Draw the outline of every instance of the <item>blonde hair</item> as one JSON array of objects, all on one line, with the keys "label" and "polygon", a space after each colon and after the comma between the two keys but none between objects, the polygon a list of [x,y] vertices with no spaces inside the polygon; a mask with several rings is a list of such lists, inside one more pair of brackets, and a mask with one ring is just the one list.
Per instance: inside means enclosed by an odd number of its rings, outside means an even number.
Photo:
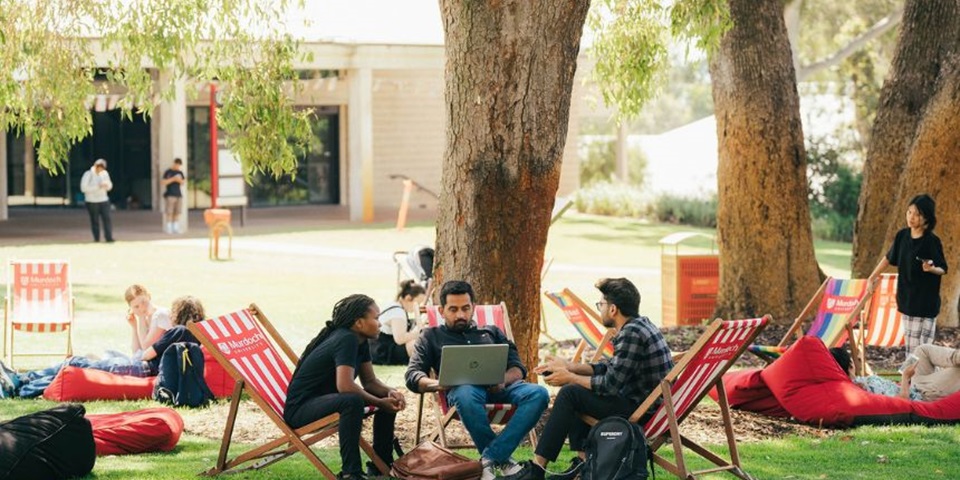
[{"label": "blonde hair", "polygon": [[185,325],[190,321],[200,322],[205,319],[205,314],[203,306],[198,298],[191,296],[183,296],[174,300],[171,309],[171,318],[174,325]]},{"label": "blonde hair", "polygon": [[127,288],[124,294],[124,297],[128,305],[136,298],[142,295],[144,295],[150,298],[151,296],[147,289],[143,286],[139,284],[133,284]]}]

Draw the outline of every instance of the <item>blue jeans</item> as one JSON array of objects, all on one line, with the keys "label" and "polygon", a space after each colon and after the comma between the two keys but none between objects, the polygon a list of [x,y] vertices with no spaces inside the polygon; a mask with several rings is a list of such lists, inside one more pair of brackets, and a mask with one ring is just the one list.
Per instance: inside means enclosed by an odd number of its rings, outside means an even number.
[{"label": "blue jeans", "polygon": [[143,377],[150,376],[150,368],[138,359],[128,357],[115,351],[107,351],[102,359],[93,360],[80,356],[74,356],[65,361],[44,369],[27,372],[19,375],[19,396],[27,398],[40,396],[51,383],[62,367],[67,365],[76,367],[100,370],[120,375]]},{"label": "blue jeans", "polygon": [[[489,393],[485,387],[469,385],[454,387],[447,392],[447,399],[451,406],[455,406],[465,427],[482,456],[496,463],[502,463],[508,460],[525,436],[538,422],[549,402],[549,394],[544,387],[519,381],[496,393]],[[489,403],[508,403],[517,405],[516,412],[498,436],[491,428],[484,406]]]}]

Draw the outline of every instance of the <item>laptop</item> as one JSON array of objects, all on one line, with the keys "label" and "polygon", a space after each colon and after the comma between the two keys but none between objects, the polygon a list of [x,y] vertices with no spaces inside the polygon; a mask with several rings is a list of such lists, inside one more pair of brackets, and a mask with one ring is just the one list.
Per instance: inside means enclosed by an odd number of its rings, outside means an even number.
[{"label": "laptop", "polygon": [[496,385],[503,382],[507,364],[508,350],[508,344],[487,344],[485,345],[470,345],[446,346],[442,347],[440,372],[438,378],[440,386],[449,387],[463,385]]}]

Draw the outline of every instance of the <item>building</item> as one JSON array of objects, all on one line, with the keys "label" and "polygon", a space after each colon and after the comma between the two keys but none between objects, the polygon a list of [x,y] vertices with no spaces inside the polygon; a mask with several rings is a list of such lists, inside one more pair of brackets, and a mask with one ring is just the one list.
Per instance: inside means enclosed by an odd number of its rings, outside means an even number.
[{"label": "building", "polygon": [[[292,31],[302,39],[302,48],[312,54],[311,60],[297,65],[305,87],[296,99],[296,105],[314,109],[313,138],[294,179],[258,176],[251,185],[244,184],[223,145],[220,151],[221,197],[247,197],[241,201],[251,209],[280,205],[335,204],[347,206],[354,221],[372,220],[374,209],[398,207],[403,184],[394,177],[402,174],[439,193],[445,134],[443,91],[444,52],[439,10],[435,1],[392,2],[381,0],[359,0],[344,3],[315,0],[290,15]],[[162,209],[160,179],[175,157],[183,159],[187,176],[186,209],[210,207],[210,86],[178,80],[174,99],[160,105],[152,118],[124,120],[115,108],[120,93],[100,95],[90,99],[94,133],[73,148],[65,174],[54,176],[38,167],[30,141],[10,132],[0,136],[0,219],[8,218],[7,206],[30,205],[78,206],[82,201],[78,181],[96,158],[106,158],[115,186],[110,199],[117,208]],[[578,163],[576,157],[576,124],[569,129],[559,195],[570,193],[578,186]],[[151,71],[159,82],[167,80],[170,73],[155,68]],[[427,196],[415,201],[434,205],[436,201]],[[571,110],[571,122],[576,123],[577,113]],[[311,10],[323,6],[323,16]]]}]

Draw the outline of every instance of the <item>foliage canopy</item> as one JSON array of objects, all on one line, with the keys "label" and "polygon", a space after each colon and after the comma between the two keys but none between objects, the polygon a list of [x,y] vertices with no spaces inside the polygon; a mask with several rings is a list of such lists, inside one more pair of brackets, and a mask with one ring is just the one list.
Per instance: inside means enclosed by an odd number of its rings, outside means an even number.
[{"label": "foliage canopy", "polygon": [[282,12],[291,5],[291,0],[128,0],[120,2],[105,0],[6,0],[0,4],[0,100],[0,129],[26,134],[36,143],[39,165],[53,173],[62,172],[71,146],[92,133],[91,107],[97,94],[122,94],[117,106],[125,116],[152,114],[163,101],[174,99],[176,82],[187,82],[186,93],[195,95],[202,85],[218,80],[224,93],[218,117],[247,173],[264,170],[276,175],[294,170],[298,145],[304,145],[309,134],[308,111],[295,111],[290,98],[297,79],[293,64],[297,54],[296,42],[283,33]]}]

